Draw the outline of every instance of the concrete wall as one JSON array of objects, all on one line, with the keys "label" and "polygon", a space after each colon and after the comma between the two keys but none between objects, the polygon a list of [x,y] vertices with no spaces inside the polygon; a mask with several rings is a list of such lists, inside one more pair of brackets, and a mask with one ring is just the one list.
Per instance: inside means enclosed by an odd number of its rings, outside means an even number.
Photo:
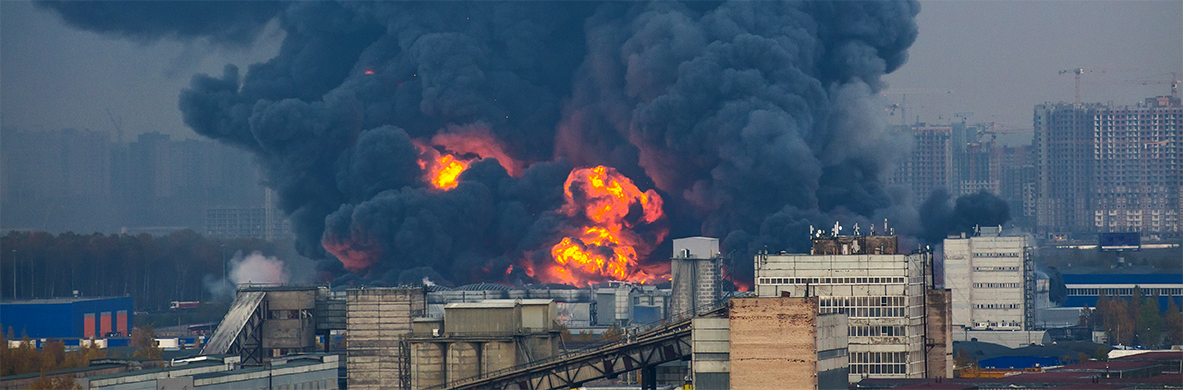
[{"label": "concrete wall", "polygon": [[453,307],[460,304],[450,304],[445,308],[444,321],[445,332],[455,334],[511,334],[515,332],[521,327],[520,316],[520,307],[512,304],[506,307]]},{"label": "concrete wall", "polygon": [[355,390],[399,388],[399,367],[401,359],[399,348],[400,337],[407,335],[412,331],[412,319],[423,315],[425,308],[425,296],[420,288],[379,288],[347,290],[347,351],[348,388]]},{"label": "concrete wall", "polygon": [[848,389],[848,376],[849,359],[848,352],[849,343],[848,330],[848,317],[844,314],[827,314],[817,316],[817,357],[818,389]]},{"label": "concrete wall", "polygon": [[783,388],[787,385],[797,388],[817,388],[817,298],[735,298],[730,300],[730,389],[774,389]]},{"label": "concrete wall", "polygon": [[419,389],[433,386],[442,385],[445,381],[445,352],[448,344],[442,343],[423,342],[425,343],[411,343],[411,389]]},{"label": "concrete wall", "polygon": [[268,312],[263,325],[263,349],[286,349],[302,351],[313,349],[315,345],[316,324],[313,316],[316,304],[316,289],[306,289],[302,290],[268,290],[266,296]]},{"label": "concrete wall", "polygon": [[448,343],[448,348],[446,361],[447,381],[453,381],[479,375],[482,367],[480,350],[481,344],[477,343],[457,342]]},{"label": "concrete wall", "polygon": [[696,389],[705,390],[725,390],[730,388],[730,335],[729,318],[693,318],[692,323],[692,359],[691,363],[692,379]]},{"label": "concrete wall", "polygon": [[952,326],[952,318],[950,314],[952,302],[952,290],[945,289],[943,290],[929,290],[927,297],[927,338],[931,346],[926,349],[927,371],[927,378],[953,378],[953,368]]}]

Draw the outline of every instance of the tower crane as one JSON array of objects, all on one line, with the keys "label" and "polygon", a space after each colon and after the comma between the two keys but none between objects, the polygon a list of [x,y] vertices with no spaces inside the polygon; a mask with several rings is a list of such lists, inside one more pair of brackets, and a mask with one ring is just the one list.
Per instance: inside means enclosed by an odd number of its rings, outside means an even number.
[{"label": "tower crane", "polygon": [[906,96],[909,94],[920,94],[941,93],[950,94],[956,91],[951,89],[929,88],[899,88],[897,89],[888,89],[881,91],[881,95],[885,97],[890,94],[898,94],[902,95],[901,103],[888,105],[887,107],[893,116],[896,108],[901,109],[901,125],[906,125]]},{"label": "tower crane", "polygon": [[1080,88],[1081,80],[1081,75],[1085,73],[1103,73],[1123,71],[1136,71],[1136,68],[1076,68],[1057,71],[1061,75],[1068,73],[1073,73],[1075,80],[1075,104],[1081,104]]}]

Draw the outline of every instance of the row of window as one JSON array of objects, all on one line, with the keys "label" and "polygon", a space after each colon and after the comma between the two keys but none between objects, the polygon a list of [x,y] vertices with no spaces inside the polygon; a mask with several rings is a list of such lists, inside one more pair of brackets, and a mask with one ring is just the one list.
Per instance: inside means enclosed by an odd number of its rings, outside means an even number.
[{"label": "row of window", "polygon": [[1020,304],[977,304],[974,308],[981,309],[1018,309],[1020,306]]},{"label": "row of window", "polygon": [[329,380],[322,380],[318,381],[314,381],[296,384],[274,385],[270,386],[270,390],[309,390],[332,389],[336,389],[335,382],[331,387]]},{"label": "row of window", "polygon": [[906,312],[904,308],[855,308],[839,307],[837,308],[822,308],[819,310],[821,314],[845,314],[851,318],[877,318],[888,317],[895,318],[904,317]]},{"label": "row of window", "polygon": [[1020,253],[1016,252],[1010,253],[1000,253],[985,252],[981,253],[974,253],[973,256],[977,258],[986,257],[1019,257]]},{"label": "row of window", "polygon": [[906,364],[849,364],[849,373],[854,374],[906,374]]},{"label": "row of window", "polygon": [[835,278],[779,278],[763,277],[759,279],[759,284],[873,284],[904,283],[904,278],[900,277],[857,277]]},{"label": "row of window", "polygon": [[899,296],[884,296],[876,297],[862,296],[860,297],[820,297],[819,302],[819,307],[887,307],[885,306],[900,307],[905,306],[906,302],[905,297]]},{"label": "row of window", "polygon": [[1020,267],[1016,266],[1012,266],[1010,267],[974,267],[974,271],[987,272],[1001,272],[1014,271],[1018,271]]},{"label": "row of window", "polygon": [[870,363],[907,363],[908,352],[851,352],[849,364]]},{"label": "row of window", "polygon": [[973,286],[975,288],[1018,288],[1020,283],[974,283]]},{"label": "row of window", "polygon": [[887,336],[891,337],[900,336],[906,336],[905,329],[907,328],[903,326],[860,326],[857,325],[848,327],[848,336],[853,337],[872,337]]},{"label": "row of window", "polygon": [[[1133,295],[1133,288],[1107,288],[1103,289],[1093,288],[1067,288],[1067,296],[1083,296],[1094,297],[1103,294],[1111,296],[1129,296]],[[1144,288],[1141,293],[1145,296],[1159,295],[1164,296],[1178,296],[1183,295],[1183,288]]]}]

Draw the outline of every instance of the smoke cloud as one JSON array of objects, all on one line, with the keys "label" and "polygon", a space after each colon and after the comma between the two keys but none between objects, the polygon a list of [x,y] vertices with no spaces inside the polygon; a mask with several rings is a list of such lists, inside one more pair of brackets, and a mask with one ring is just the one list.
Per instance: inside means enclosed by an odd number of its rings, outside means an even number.
[{"label": "smoke cloud", "polygon": [[[179,18],[179,9],[148,3],[43,3],[76,27],[134,39],[206,39],[231,45],[248,41],[273,19],[287,34],[277,57],[242,70],[228,65],[220,75],[196,75],[178,102],[186,124],[200,134],[253,152],[297,231],[299,253],[319,260],[320,275],[338,282],[432,280],[438,283],[530,280],[534,271],[522,264],[543,262],[569,222],[562,212],[564,181],[572,169],[606,164],[634,181],[641,191],[654,190],[662,197],[672,236],[706,235],[722,238],[725,251],[736,254],[735,278],[751,278],[752,268],[744,256],[758,250],[802,250],[808,247],[808,227],[896,220],[901,231],[918,224],[915,210],[881,180],[910,141],[888,132],[881,113],[882,76],[902,66],[917,34],[915,1],[878,2],[540,2],[306,2],[235,5],[201,2],[186,4],[193,18]],[[417,145],[457,144],[475,129],[498,142],[497,155],[481,154],[462,172],[457,187],[444,191],[426,184]],[[662,262],[669,250],[660,248],[645,262]],[[116,12],[137,17],[103,18]]]},{"label": "smoke cloud", "polygon": [[278,258],[265,256],[260,252],[256,251],[244,256],[240,251],[229,261],[228,280],[209,275],[205,279],[206,289],[217,299],[233,299],[237,285],[245,284],[285,284],[289,282],[290,274],[284,262]]},{"label": "smoke cloud", "polygon": [[1009,206],[1004,200],[986,191],[981,191],[975,194],[960,196],[954,202],[945,190],[935,190],[921,207],[920,213],[923,224],[923,231],[921,237],[924,241],[934,244],[939,244],[949,235],[963,233],[972,233],[977,226],[1000,226],[1010,220]]}]

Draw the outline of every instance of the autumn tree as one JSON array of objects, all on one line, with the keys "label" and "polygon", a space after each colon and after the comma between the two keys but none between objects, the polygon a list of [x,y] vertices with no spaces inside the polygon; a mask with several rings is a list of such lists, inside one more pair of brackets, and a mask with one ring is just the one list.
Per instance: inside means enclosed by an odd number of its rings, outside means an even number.
[{"label": "autumn tree", "polygon": [[150,324],[143,327],[134,327],[132,332],[131,345],[137,348],[132,357],[138,358],[160,359],[162,355],[162,349],[158,347],[153,327]]},{"label": "autumn tree", "polygon": [[1180,307],[1176,303],[1174,297],[1168,295],[1168,303],[1164,315],[1164,323],[1166,343],[1169,345],[1178,345],[1183,344],[1183,312],[1180,311]]}]

